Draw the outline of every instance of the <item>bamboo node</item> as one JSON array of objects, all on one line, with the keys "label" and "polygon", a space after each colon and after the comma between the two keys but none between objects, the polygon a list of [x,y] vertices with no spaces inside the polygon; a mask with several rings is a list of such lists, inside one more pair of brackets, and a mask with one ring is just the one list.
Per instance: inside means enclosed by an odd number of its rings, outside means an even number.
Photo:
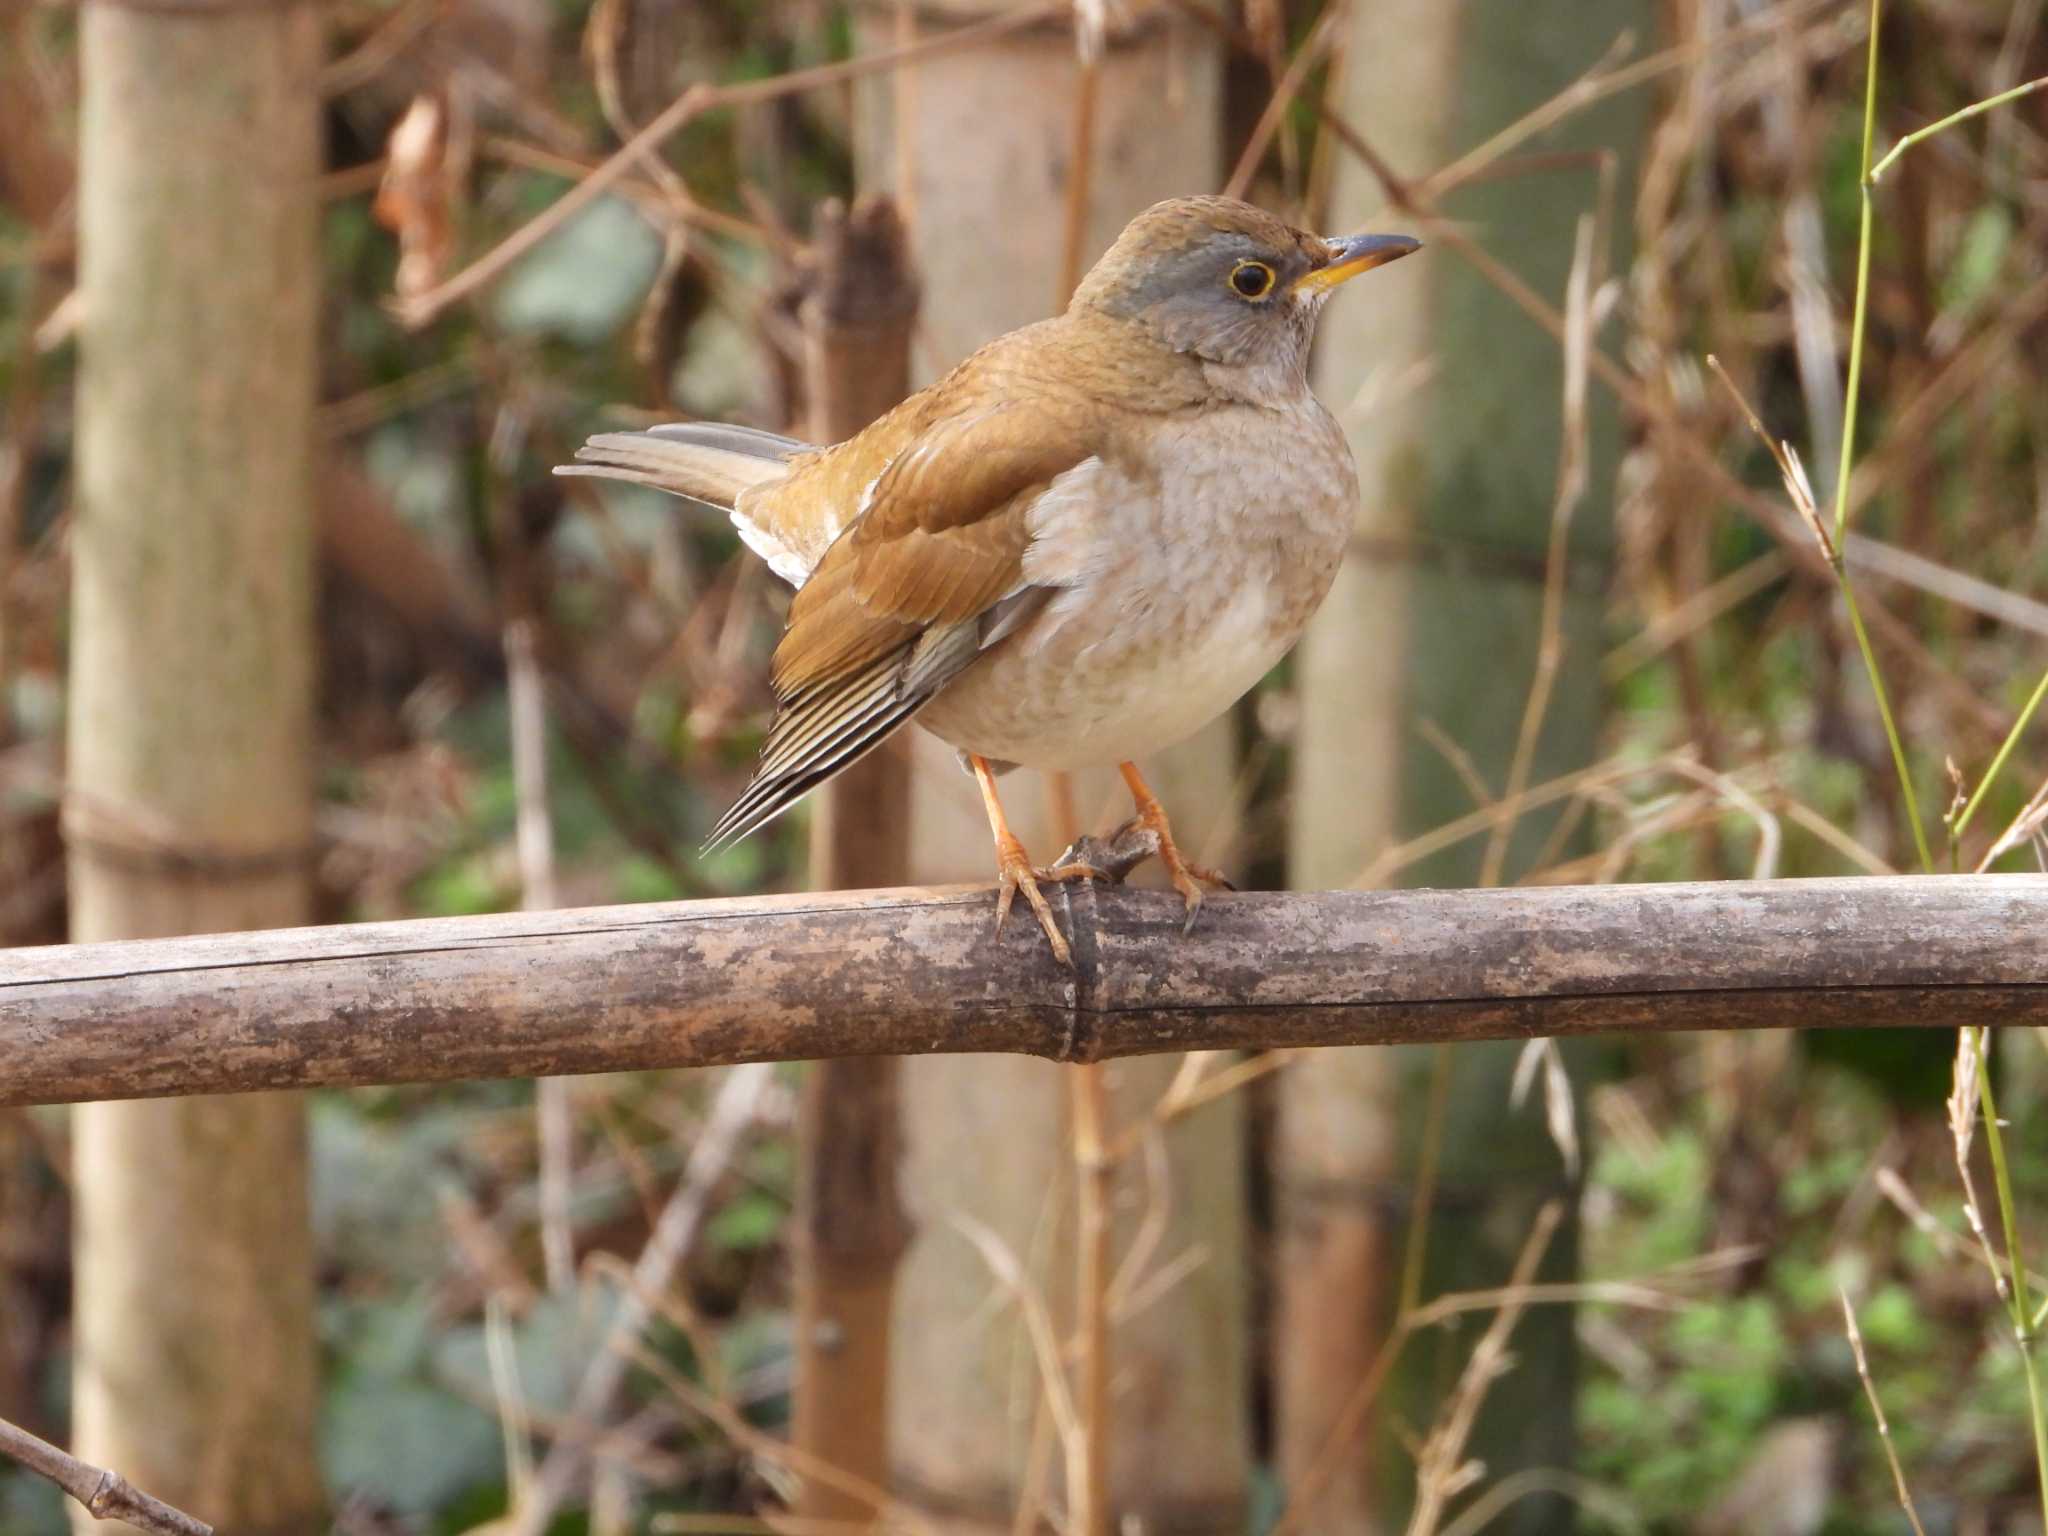
[{"label": "bamboo node", "polygon": [[100,807],[91,807],[74,796],[65,797],[59,823],[67,848],[107,866],[134,872],[224,883],[297,873],[311,865],[320,849],[311,841],[286,846],[238,848],[179,837],[172,827],[148,825],[163,818]]}]

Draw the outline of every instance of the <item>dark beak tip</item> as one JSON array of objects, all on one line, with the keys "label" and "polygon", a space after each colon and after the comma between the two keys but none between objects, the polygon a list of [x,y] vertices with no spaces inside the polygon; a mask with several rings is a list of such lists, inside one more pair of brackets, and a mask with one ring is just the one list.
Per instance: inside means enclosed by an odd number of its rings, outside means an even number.
[{"label": "dark beak tip", "polygon": [[1376,255],[1388,260],[1414,253],[1422,249],[1422,241],[1406,235],[1371,235],[1338,242],[1351,255]]},{"label": "dark beak tip", "polygon": [[1411,236],[1395,234],[1355,234],[1325,237],[1332,267],[1350,267],[1359,263],[1358,270],[1367,270],[1393,262],[1421,250],[1423,243]]}]

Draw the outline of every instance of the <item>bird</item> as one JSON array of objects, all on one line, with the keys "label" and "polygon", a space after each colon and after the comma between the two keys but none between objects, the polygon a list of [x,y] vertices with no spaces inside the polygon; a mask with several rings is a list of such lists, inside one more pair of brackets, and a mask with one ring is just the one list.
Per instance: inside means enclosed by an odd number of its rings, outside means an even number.
[{"label": "bird", "polygon": [[777,709],[750,782],[712,830],[707,851],[756,831],[911,721],[954,747],[980,787],[996,850],[999,931],[1021,889],[1059,963],[1073,960],[1041,885],[1103,874],[1083,861],[1037,867],[1005,819],[996,778],[1017,765],[1052,771],[1116,763],[1133,800],[1133,826],[1149,835],[1192,925],[1206,890],[1229,882],[1185,857],[1136,762],[1190,736],[1245,695],[1297,641],[1331,585],[1353,528],[1360,489],[1345,435],[1308,385],[1308,359],[1318,314],[1340,283],[1421,249],[1404,234],[1314,235],[1236,198],[1191,195],[1139,212],[1081,281],[1064,313],[1000,336],[843,443],[821,448],[756,428],[701,421],[593,435],[560,472],[639,482],[726,510],[746,545],[795,589],[769,674]]}]

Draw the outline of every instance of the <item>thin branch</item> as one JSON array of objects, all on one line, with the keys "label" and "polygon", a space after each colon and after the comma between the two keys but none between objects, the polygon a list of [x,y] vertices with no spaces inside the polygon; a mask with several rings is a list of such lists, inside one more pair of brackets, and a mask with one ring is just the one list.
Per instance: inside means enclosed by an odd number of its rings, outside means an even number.
[{"label": "thin branch", "polygon": [[1989,766],[1976,790],[1953,824],[1952,837],[1961,838],[1992,785],[2001,773],[2013,750],[2048,692],[2048,671],[2042,677]]},{"label": "thin branch", "polygon": [[[2048,637],[2048,605],[2017,591],[2006,589],[1908,550],[1893,546],[1852,531],[1844,542],[1843,555],[1850,574],[1866,574],[1905,585],[1939,599],[2036,636]],[[1906,430],[1902,424],[1893,426],[1894,433]],[[2048,281],[2041,285],[2043,294],[2048,296]],[[1852,510],[1858,504],[1852,495]]]},{"label": "thin branch", "polygon": [[[544,911],[556,907],[555,846],[548,788],[544,688],[536,654],[533,620],[517,617],[506,624],[503,643],[506,664],[510,744],[516,808],[515,834],[523,911]],[[574,1288],[575,1262],[571,1206],[574,1176],[574,1111],[570,1085],[558,1079],[543,1079],[535,1085],[540,1167],[540,1210],[543,1254],[549,1289],[564,1294]]]},{"label": "thin branch", "polygon": [[1476,1471],[1462,1457],[1480,1408],[1493,1382],[1511,1367],[1506,1344],[1528,1303],[1532,1281],[1564,1212],[1561,1202],[1551,1200],[1539,1212],[1513,1268],[1502,1303],[1473,1350],[1439,1422],[1423,1446],[1417,1465],[1417,1500],[1408,1525],[1408,1536],[1434,1536],[1449,1499],[1469,1485]]},{"label": "thin branch", "polygon": [[1030,6],[905,47],[763,79],[720,86],[693,85],[567,193],[467,267],[432,288],[397,302],[397,313],[406,326],[421,327],[470,294],[487,285],[637,167],[643,159],[690,122],[710,111],[758,104],[805,91],[835,85],[980,44],[1038,25],[1068,10],[1064,3]]},{"label": "thin branch", "polygon": [[1867,172],[1867,181],[1874,186],[1895,161],[1909,149],[1963,122],[2048,87],[2048,76],[2043,76],[1968,106],[1902,138]]},{"label": "thin branch", "polygon": [[1900,1462],[1889,1425],[1870,1370],[1858,1324],[1846,1290],[1838,1287],[1847,1336],[1851,1346],[1857,1371],[1873,1413],[1883,1449],[1895,1482],[1897,1497],[1916,1536],[1926,1536],[1910,1493],[1903,1468]]},{"label": "thin branch", "polygon": [[[1567,282],[1560,457],[1546,553],[1536,660],[1502,797],[1516,799],[1526,787],[1563,654],[1563,615],[1571,523],[1587,486],[1587,361],[1593,338],[1592,301],[1595,240],[1606,238],[1592,215],[1582,215],[1577,223],[1573,258]],[[1500,884],[1516,821],[1505,817],[1494,825],[1481,861],[1480,886]]]},{"label": "thin branch", "polygon": [[215,1528],[137,1489],[117,1473],[86,1464],[53,1445],[0,1418],[0,1453],[57,1486],[98,1520],[120,1520],[156,1536],[212,1536]]},{"label": "thin branch", "polygon": [[1031,1285],[1015,1255],[990,1228],[957,1210],[949,1216],[954,1227],[975,1247],[992,1274],[1010,1294],[1020,1310],[1038,1367],[1046,1402],[1066,1451],[1069,1478],[1074,1481],[1085,1477],[1087,1429],[1074,1402],[1062,1365],[1058,1338],[1042,1296]]},{"label": "thin branch", "polygon": [[[694,1245],[716,1190],[760,1114],[762,1101],[772,1083],[773,1068],[763,1063],[736,1067],[724,1079],[704,1129],[692,1147],[683,1176],[642,1250],[599,1353],[586,1369],[573,1400],[571,1419],[599,1427],[613,1414],[641,1333],[654,1311],[649,1298],[664,1293]],[[509,1536],[536,1536],[548,1527],[586,1462],[585,1447],[567,1440],[557,1440],[542,1463],[529,1493],[506,1523]]]},{"label": "thin branch", "polygon": [[[1840,594],[1874,696],[1900,786],[1921,869],[1931,873],[1933,864],[1918,801],[1918,794],[1881,670],[1840,552],[1847,506],[1842,487],[1846,482],[1849,465],[1845,462],[1839,475],[1834,535],[1821,518],[1805,471],[1792,447],[1771,437],[1718,359],[1710,355],[1706,361],[1735,399],[1750,427],[1772,453],[1794,506],[1820,548]],[[1855,384],[1861,336],[1859,309],[1858,331],[1852,342],[1851,384],[1844,430],[1845,443],[1854,432]]]},{"label": "thin branch", "polygon": [[1873,227],[1872,164],[1878,82],[1882,0],[1870,0],[1864,120],[1859,165],[1860,225],[1850,347],[1838,470],[1834,490],[1834,543],[1839,546],[1847,527],[1849,482],[1853,464],[1866,320]]},{"label": "thin branch", "polygon": [[1223,189],[1224,196],[1243,198],[1269,145],[1303,85],[1308,72],[1343,29],[1348,30],[1349,4],[1342,0],[1330,6],[1294,56],[1269,99]]},{"label": "thin branch", "polygon": [[1464,183],[1478,179],[1484,169],[1523,143],[1607,97],[1648,82],[1664,74],[1699,63],[1739,43],[1787,31],[1832,4],[1835,0],[1806,0],[1803,4],[1777,6],[1705,37],[1678,44],[1629,64],[1620,63],[1621,48],[1611,48],[1587,73],[1485,141],[1416,184],[1419,195],[1434,202]]},{"label": "thin branch", "polygon": [[409,0],[386,15],[356,49],[324,66],[318,79],[319,90],[324,98],[333,98],[360,88],[378,75],[422,35],[438,19],[444,8],[440,0]]}]

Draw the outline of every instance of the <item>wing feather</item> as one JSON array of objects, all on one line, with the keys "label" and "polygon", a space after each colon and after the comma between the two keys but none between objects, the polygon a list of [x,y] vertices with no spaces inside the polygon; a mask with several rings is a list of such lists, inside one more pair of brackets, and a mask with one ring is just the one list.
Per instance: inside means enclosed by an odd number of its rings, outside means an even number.
[{"label": "wing feather", "polygon": [[[937,390],[916,398],[850,443],[792,464],[788,480],[751,493],[743,510],[775,528],[821,527],[846,518],[797,591],[770,675],[779,708],[753,779],[714,830],[707,848],[722,845],[764,825],[815,787],[869,751],[1037,606],[1023,573],[1032,505],[1061,477],[1099,454],[1099,416],[1077,397],[1035,394],[1010,378],[995,399],[971,387],[956,392],[952,413],[938,414]],[[799,496],[840,508],[828,516],[815,508],[802,519],[775,510],[780,499]]]}]

